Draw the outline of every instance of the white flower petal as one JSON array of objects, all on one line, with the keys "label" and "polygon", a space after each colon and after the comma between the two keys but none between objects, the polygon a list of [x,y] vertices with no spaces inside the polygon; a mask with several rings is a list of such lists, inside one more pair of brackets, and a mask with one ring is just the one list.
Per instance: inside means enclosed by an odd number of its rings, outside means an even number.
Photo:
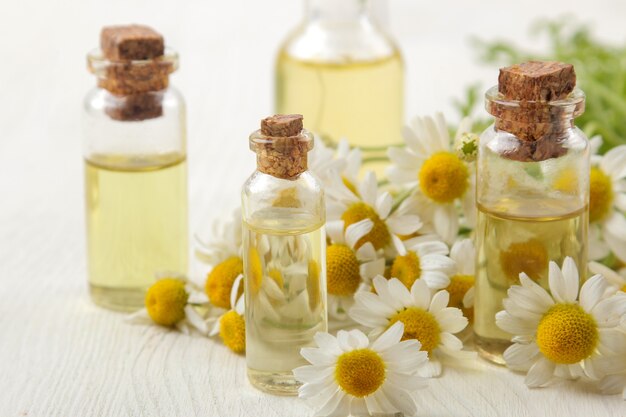
[{"label": "white flower petal", "polygon": [[422,275],[420,280],[424,281],[430,289],[437,290],[446,288],[450,283],[450,279],[447,274],[443,272],[435,271],[423,271]]},{"label": "white flower petal", "polygon": [[460,309],[452,307],[447,307],[445,308],[433,313],[433,314],[438,322],[442,332],[448,332],[454,334],[459,332],[465,328],[468,323],[468,319],[464,317]]},{"label": "white flower petal", "polygon": [[440,376],[442,372],[442,366],[440,361],[435,358],[430,358],[428,362],[424,363],[418,370],[418,375],[425,378],[431,378]]},{"label": "white flower petal", "polygon": [[613,214],[608,218],[604,224],[604,239],[611,249],[620,260],[626,261],[626,219],[622,213],[617,212],[613,212]]},{"label": "white flower petal", "polygon": [[322,349],[316,348],[310,348],[302,348],[300,352],[303,357],[311,364],[317,366],[330,366],[336,362],[336,357],[330,353],[326,352]]},{"label": "white flower petal", "polygon": [[496,325],[503,330],[509,333],[516,335],[530,335],[535,334],[536,329],[536,325],[532,322],[525,320],[512,316],[506,311],[501,311],[496,314]]},{"label": "white flower petal", "polygon": [[475,287],[473,286],[469,289],[468,289],[464,296],[462,301],[464,309],[465,308],[470,308],[474,306],[475,294]]},{"label": "white flower petal", "polygon": [[400,300],[395,299],[393,295],[390,292],[390,291],[388,286],[390,282],[383,277],[379,276],[374,278],[373,283],[377,293],[383,302],[393,308],[397,311],[401,310],[404,306]]},{"label": "white flower petal", "polygon": [[335,368],[331,366],[318,366],[306,365],[293,369],[293,373],[296,380],[305,383],[317,383],[325,379],[334,374]]},{"label": "white flower petal", "polygon": [[403,283],[396,278],[391,278],[388,282],[388,288],[392,297],[402,303],[403,307],[409,307],[413,305],[413,300],[409,291]]},{"label": "white flower petal", "polygon": [[333,243],[341,244],[345,243],[344,230],[344,220],[334,220],[326,222],[326,234],[329,236]]},{"label": "white flower petal", "polygon": [[369,205],[374,208],[376,206],[377,192],[377,183],[376,174],[371,170],[366,172],[362,182],[358,186],[358,191],[363,201]]},{"label": "white flower petal", "polygon": [[578,270],[575,261],[569,256],[565,258],[563,263],[562,274],[564,278],[565,282],[565,293],[564,297],[567,302],[572,302],[576,301],[578,295],[579,285],[580,280]]},{"label": "white flower petal", "polygon": [[360,273],[361,277],[367,280],[379,275],[383,274],[385,269],[385,258],[381,258],[376,260],[364,263],[360,265]]},{"label": "white flower petal", "polygon": [[586,281],[581,288],[580,297],[580,305],[585,311],[590,312],[602,298],[607,289],[607,282],[602,275],[595,275]]},{"label": "white flower petal", "polygon": [[446,205],[437,205],[434,211],[433,223],[436,233],[447,243],[452,243],[458,234],[459,228],[459,220],[455,208],[451,203]]},{"label": "white flower petal", "polygon": [[342,351],[335,337],[325,332],[318,332],[314,335],[314,339],[319,348],[332,354],[337,355],[341,354]]},{"label": "white flower petal", "polygon": [[386,317],[390,316],[396,313],[398,311],[394,308],[386,304],[382,301],[378,295],[371,292],[364,292],[366,291],[355,294],[355,299],[357,303],[357,307],[360,307],[371,312],[371,314]]},{"label": "white flower petal", "polygon": [[349,247],[354,249],[357,243],[361,238],[370,233],[373,228],[374,224],[369,218],[367,218],[352,224],[346,228],[345,235],[345,241]]},{"label": "white flower petal", "polygon": [[461,340],[455,336],[448,332],[442,332],[441,334],[440,332],[441,343],[447,348],[451,350],[460,350],[463,348],[463,344]]},{"label": "white flower petal", "polygon": [[432,241],[420,242],[410,248],[415,252],[421,257],[424,257],[428,255],[440,255],[444,256],[449,254],[448,246],[442,241],[434,240],[436,241]]},{"label": "white flower petal", "polygon": [[418,278],[413,284],[411,288],[411,293],[415,307],[419,308],[423,310],[427,310],[430,306],[431,298],[431,293],[429,288],[424,280]]},{"label": "white flower petal", "polygon": [[530,368],[527,375],[525,379],[525,384],[529,387],[534,388],[544,386],[550,382],[553,376],[555,368],[555,364],[547,359],[540,357]]},{"label": "white flower petal", "polygon": [[416,157],[414,153],[408,152],[405,148],[391,147],[387,151],[387,155],[392,163],[402,168],[409,169],[415,169],[415,166],[420,163],[420,158]]},{"label": "white flower petal", "polygon": [[602,171],[610,176],[614,181],[626,177],[626,145],[621,145],[613,148],[604,155],[600,163],[600,167]]},{"label": "white flower petal", "polygon": [[429,311],[433,314],[447,307],[449,302],[449,294],[447,290],[442,290],[435,293],[432,298],[430,304]]},{"label": "white flower petal", "polygon": [[366,242],[358,248],[356,252],[357,259],[361,261],[369,261],[377,259],[377,254],[376,250],[371,242]]},{"label": "white flower petal", "polygon": [[393,184],[402,185],[412,185],[417,183],[418,179],[417,172],[417,168],[407,169],[395,165],[387,166],[386,173],[388,178]]},{"label": "white flower petal", "polygon": [[381,387],[382,391],[392,405],[394,407],[404,415],[411,416],[417,412],[417,407],[415,403],[415,399],[404,390],[404,387],[396,385],[390,381]]},{"label": "white flower petal", "polygon": [[391,210],[393,202],[393,198],[391,196],[388,192],[384,192],[376,199],[375,204],[376,211],[380,218],[383,220],[387,219]]},{"label": "white flower petal", "polygon": [[206,323],[197,311],[190,305],[186,305],[184,309],[187,321],[203,335],[207,335],[209,331],[208,327]]},{"label": "white flower petal", "polygon": [[504,351],[503,357],[506,362],[508,367],[514,370],[523,371],[528,371],[532,365],[536,362],[536,359],[539,354],[538,346],[534,343],[526,344],[514,343]]},{"label": "white flower petal", "polygon": [[422,227],[423,223],[418,215],[409,215],[395,216],[392,214],[386,221],[386,223],[392,233],[402,235],[409,235],[416,232]]},{"label": "white flower petal", "polygon": [[387,330],[372,343],[371,348],[373,350],[382,353],[386,351],[395,345],[399,343],[401,339],[404,332],[404,325],[402,322],[398,321]]},{"label": "white flower petal", "polygon": [[564,277],[559,267],[555,262],[551,261],[549,264],[549,285],[552,295],[557,302],[561,303],[568,302],[566,295],[567,295],[567,291]]}]

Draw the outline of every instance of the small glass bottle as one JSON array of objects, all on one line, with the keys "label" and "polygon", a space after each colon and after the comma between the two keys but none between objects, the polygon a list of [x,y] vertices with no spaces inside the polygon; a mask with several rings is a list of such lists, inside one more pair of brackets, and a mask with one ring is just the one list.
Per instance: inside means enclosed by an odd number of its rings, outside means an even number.
[{"label": "small glass bottle", "polygon": [[292,373],[293,368],[306,364],[300,354],[300,348],[313,345],[314,333],[327,330],[325,209],[323,191],[319,181],[307,168],[307,153],[313,146],[313,136],[302,128],[302,115],[276,115],[262,120],[261,129],[252,133],[249,140],[251,149],[257,153],[257,169],[243,186],[242,195],[244,278],[245,286],[246,358],[249,380],[256,387],[271,394],[296,395],[299,386]]},{"label": "small glass bottle", "polygon": [[177,69],[178,57],[174,50],[164,49],[162,36],[145,26],[117,26],[102,29],[101,48],[88,54],[88,68],[98,78],[98,85],[87,94],[84,103],[84,145],[88,274],[91,297],[95,303],[108,308],[123,310],[137,309],[144,305],[145,292],[159,272],[186,273],[188,260],[185,107],[181,94],[169,85],[169,74]]},{"label": "small glass bottle", "polygon": [[481,356],[496,363],[503,363],[502,353],[511,343],[511,335],[498,328],[495,322],[495,314],[503,309],[502,303],[510,286],[519,283],[519,275],[522,271],[544,288],[548,288],[548,261],[555,261],[561,266],[565,257],[572,257],[581,271],[586,271],[590,160],[588,141],[583,132],[574,126],[574,119],[584,111],[585,98],[583,92],[576,88],[573,66],[559,63],[530,62],[501,69],[499,84],[486,92],[486,109],[495,119],[495,123],[484,131],[480,139],[477,169],[477,204],[478,208],[475,312],[474,329],[476,346]]},{"label": "small glass bottle", "polygon": [[404,92],[403,61],[399,50],[391,38],[370,18],[370,0],[307,0],[304,20],[287,39],[280,49],[276,63],[275,104],[277,113],[300,112],[306,118],[308,128],[323,139],[326,144],[336,144],[341,138],[347,138],[351,145],[369,148],[382,148],[378,151],[370,150],[364,156],[385,155],[387,145],[400,143],[403,122]]}]

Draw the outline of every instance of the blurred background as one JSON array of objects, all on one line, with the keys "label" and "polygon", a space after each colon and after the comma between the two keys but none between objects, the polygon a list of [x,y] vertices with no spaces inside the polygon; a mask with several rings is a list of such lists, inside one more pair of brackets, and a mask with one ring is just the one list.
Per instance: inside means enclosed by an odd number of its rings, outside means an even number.
[{"label": "blurred background", "polygon": [[[241,184],[254,168],[254,155],[248,150],[247,135],[258,126],[259,119],[273,112],[273,79],[274,63],[280,44],[302,19],[304,0],[224,1],[195,0],[175,1],[149,0],[67,0],[45,1],[23,0],[19,2],[4,2],[0,16],[2,63],[0,67],[0,186],[3,197],[0,207],[0,224],[18,219],[24,224],[23,236],[38,236],[37,245],[52,245],[45,238],[67,228],[67,251],[83,251],[83,229],[76,226],[83,216],[83,169],[81,151],[81,103],[86,93],[97,81],[86,69],[86,53],[98,45],[100,28],[105,24],[142,23],[153,26],[165,36],[166,42],[181,54],[181,67],[172,77],[172,83],[184,93],[188,106],[188,140],[191,232],[206,228],[214,218],[223,214],[239,203],[239,188],[219,186],[228,177],[228,184]],[[406,78],[405,119],[442,110],[454,124],[461,116],[453,100],[466,101],[467,86],[478,85],[478,112],[483,118],[481,92],[497,81],[497,66],[483,61],[473,39],[492,41],[501,38],[530,51],[548,52],[549,40],[533,33],[533,25],[540,19],[566,17],[570,22],[587,24],[597,40],[619,46],[625,43],[626,2],[619,0],[599,0],[588,2],[529,0],[522,2],[441,0],[434,2],[407,0],[374,0],[376,15],[396,41],[404,57]],[[49,227],[39,231],[43,218]]]}]

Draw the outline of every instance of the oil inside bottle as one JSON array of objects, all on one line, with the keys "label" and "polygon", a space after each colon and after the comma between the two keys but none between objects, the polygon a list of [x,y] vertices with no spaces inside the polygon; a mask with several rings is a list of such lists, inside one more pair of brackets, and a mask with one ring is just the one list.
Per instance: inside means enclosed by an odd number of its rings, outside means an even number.
[{"label": "oil inside bottle", "polygon": [[[369,61],[320,62],[296,59],[284,51],[279,54],[277,63],[276,96],[276,109],[278,113],[296,113],[303,114],[309,129],[319,135],[328,146],[334,144],[343,138],[347,138],[351,145],[363,147],[383,147],[402,142],[401,131],[403,120],[403,65],[401,56],[398,52],[381,59]],[[366,157],[384,156],[387,149],[365,152]]]},{"label": "oil inside bottle", "polygon": [[92,298],[97,304],[113,309],[130,310],[143,306],[145,292],[155,279],[155,273],[164,272],[186,273],[188,260],[187,243],[187,204],[185,155],[177,154],[163,154],[150,156],[134,157],[118,155],[95,155],[85,162],[86,210],[89,284]]},{"label": "oil inside bottle", "polygon": [[323,223],[317,218],[293,208],[275,207],[260,210],[244,223],[244,264],[246,307],[246,357],[249,379],[254,386],[267,392],[285,395],[296,395],[300,384],[293,378],[292,369],[307,364],[300,354],[300,348],[313,345],[315,332],[327,330],[325,275],[325,234]]},{"label": "oil inside bottle", "polygon": [[[507,291],[511,285],[519,284],[519,272],[525,272],[536,282],[548,290],[548,269],[549,261],[554,261],[561,266],[566,256],[573,258],[580,270],[585,270],[588,215],[586,207],[573,210],[565,202],[547,201],[535,202],[527,207],[514,207],[513,202],[505,202],[489,209],[478,204],[478,222],[476,232],[477,256],[474,333],[477,350],[481,356],[493,362],[504,364],[502,354],[511,343],[511,335],[500,329],[495,322],[495,314],[503,309],[502,300],[507,297]],[[549,212],[558,213],[552,216],[540,215],[525,217],[512,214],[517,213],[533,214],[533,207],[548,207],[556,204]]]}]

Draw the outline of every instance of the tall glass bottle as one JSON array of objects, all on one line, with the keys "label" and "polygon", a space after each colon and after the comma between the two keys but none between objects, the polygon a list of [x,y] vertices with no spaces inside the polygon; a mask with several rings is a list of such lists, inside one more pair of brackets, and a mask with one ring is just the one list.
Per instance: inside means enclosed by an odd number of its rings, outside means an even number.
[{"label": "tall glass bottle", "polygon": [[302,128],[302,115],[278,115],[262,120],[262,129],[250,134],[250,148],[257,153],[257,169],[243,186],[242,195],[246,339],[246,359],[249,379],[254,386],[269,393],[295,395],[299,385],[294,379],[292,369],[305,364],[300,354],[301,347],[312,345],[315,332],[327,330],[326,283],[326,267],[325,208],[323,191],[319,182],[307,169],[307,153],[313,146],[313,136]]},{"label": "tall glass bottle", "polygon": [[[319,135],[328,144],[332,144],[343,138],[347,138],[351,145],[366,147],[380,147],[401,142],[401,130],[403,122],[404,90],[403,62],[399,49],[387,34],[382,31],[370,17],[370,0],[307,0],[304,20],[287,39],[280,49],[276,63],[275,98],[276,112],[281,113],[299,112],[305,116],[309,129]],[[377,156],[376,152],[369,152],[364,156]],[[384,150],[377,152],[384,155]]]},{"label": "tall glass bottle", "polygon": [[95,303],[108,308],[127,310],[137,309],[144,305],[145,292],[160,272],[186,273],[188,260],[185,107],[181,94],[169,84],[169,74],[177,69],[178,55],[170,49],[163,49],[163,38],[151,29],[140,26],[121,26],[102,29],[101,48],[88,54],[88,68],[98,78],[98,85],[87,94],[84,103],[84,144],[88,274],[91,297]]},{"label": "tall glass bottle", "polygon": [[486,109],[495,119],[495,123],[484,131],[480,139],[477,169],[477,189],[478,223],[476,232],[477,250],[477,264],[474,330],[476,345],[481,356],[497,363],[503,363],[502,353],[510,345],[511,335],[498,328],[495,322],[495,314],[503,308],[502,303],[510,286],[519,283],[519,275],[522,271],[544,288],[548,288],[548,262],[554,261],[561,265],[565,257],[572,257],[580,270],[586,270],[590,163],[588,141],[583,132],[574,126],[574,119],[584,111],[585,97],[581,90],[573,89],[575,77],[572,67],[564,64],[531,62],[501,70],[499,85],[486,92]]}]

